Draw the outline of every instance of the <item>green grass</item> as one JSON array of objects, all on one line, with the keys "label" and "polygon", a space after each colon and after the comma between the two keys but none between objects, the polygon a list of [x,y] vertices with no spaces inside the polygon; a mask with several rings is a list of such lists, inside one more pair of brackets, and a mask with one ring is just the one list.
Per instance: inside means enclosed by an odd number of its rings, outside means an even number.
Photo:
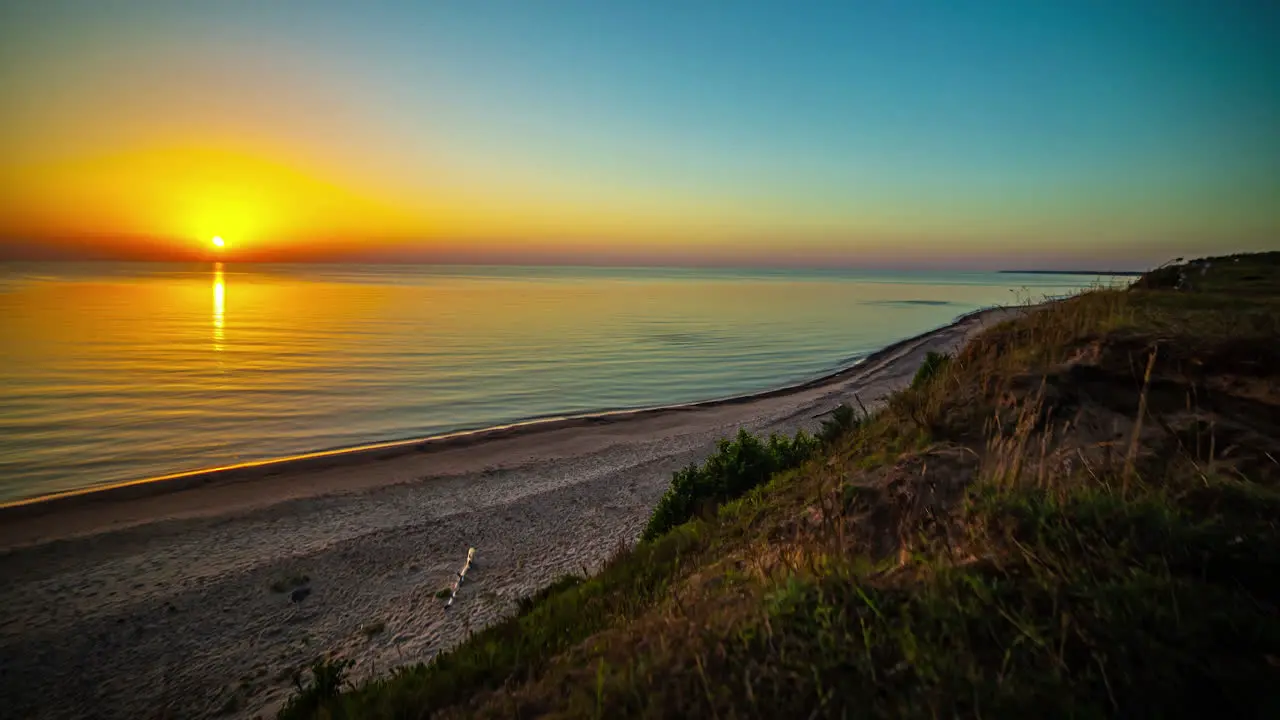
[{"label": "green grass", "polygon": [[1128,499],[1098,487],[1082,487],[1057,498],[1042,490],[1025,488],[1007,492],[979,486],[966,509],[966,523],[989,553],[979,561],[958,563],[935,549],[903,565],[898,581],[888,582],[839,563],[817,574],[799,574],[780,584],[745,641],[729,645],[715,667],[719,687],[732,688],[763,660],[777,655],[749,698],[730,692],[672,711],[751,715],[757,712],[891,717],[949,715],[1040,716],[1183,716],[1194,710],[1234,717],[1276,716],[1280,695],[1267,690],[1277,671],[1269,660],[1280,648],[1280,630],[1270,584],[1280,570],[1280,539],[1273,524],[1243,535],[1238,516],[1211,512],[1152,487]]},{"label": "green grass", "polygon": [[834,412],[817,437],[759,439],[744,433],[722,444],[708,462],[678,472],[641,541],[588,579],[569,575],[520,602],[518,614],[479,633],[435,660],[356,687],[342,687],[325,665],[286,708],[285,718],[566,717],[1280,717],[1280,462],[1280,253],[1182,263],[1141,278],[1131,290],[1097,290],[991,329],[952,357],[930,356],[913,381],[872,417]]},{"label": "green grass", "polygon": [[517,602],[517,610],[519,614],[527,614],[550,597],[561,593],[582,583],[584,578],[576,575],[564,575],[529,596],[520,598]]}]

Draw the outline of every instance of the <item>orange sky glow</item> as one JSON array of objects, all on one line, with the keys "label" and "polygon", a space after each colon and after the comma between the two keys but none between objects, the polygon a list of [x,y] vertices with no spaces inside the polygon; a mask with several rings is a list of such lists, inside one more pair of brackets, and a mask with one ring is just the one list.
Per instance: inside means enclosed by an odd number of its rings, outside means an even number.
[{"label": "orange sky glow", "polygon": [[[219,255],[230,260],[374,259],[592,263],[1093,265],[1142,266],[1185,252],[1267,249],[1280,233],[1278,149],[1264,119],[1280,117],[1280,98],[1254,58],[1248,22],[1220,45],[1205,45],[1202,85],[1170,70],[1186,37],[1075,36],[1039,17],[1014,17],[1007,36],[994,21],[944,33],[946,47],[930,46],[931,26],[886,10],[820,21],[801,15],[741,19],[741,27],[695,13],[677,25],[605,10],[562,18],[512,9],[499,17],[407,9],[375,22],[339,4],[220,5],[199,9],[137,0],[116,11],[57,2],[24,4],[0,11],[0,257],[42,256],[207,259],[214,235],[226,238]],[[910,64],[896,34],[923,34]],[[1191,33],[1204,24],[1190,15],[1167,32]],[[756,53],[760,37],[776,38],[776,54]],[[1021,64],[977,51],[1004,46]],[[1058,43],[1060,58],[1039,53],[1047,37]],[[1148,27],[1120,13],[1114,27]],[[948,60],[956,53],[975,58],[973,68]]]}]

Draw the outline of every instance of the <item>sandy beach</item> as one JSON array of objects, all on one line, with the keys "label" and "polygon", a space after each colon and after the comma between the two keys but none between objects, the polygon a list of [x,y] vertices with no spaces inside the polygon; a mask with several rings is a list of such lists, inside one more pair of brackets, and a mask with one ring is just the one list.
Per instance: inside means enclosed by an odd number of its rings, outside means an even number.
[{"label": "sandy beach", "polygon": [[[953,351],[972,335],[1015,311],[989,310],[888,348],[848,370],[798,387],[725,401],[538,423],[447,438],[196,475],[0,510],[0,690],[7,717],[270,717],[291,689],[292,673],[326,652],[354,659],[356,678],[424,660],[514,609],[516,600],[563,574],[593,570],[619,547],[634,542],[674,470],[709,455],[716,440],[743,428],[764,434],[815,428],[823,414],[857,396],[869,407],[909,381],[927,351]],[[454,607],[446,612],[436,592],[449,585],[471,546],[478,551]]]}]

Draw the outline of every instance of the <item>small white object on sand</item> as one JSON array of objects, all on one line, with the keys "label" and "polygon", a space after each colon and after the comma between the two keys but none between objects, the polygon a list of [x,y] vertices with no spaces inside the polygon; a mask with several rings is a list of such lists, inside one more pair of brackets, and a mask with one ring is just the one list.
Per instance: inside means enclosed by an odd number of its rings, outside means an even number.
[{"label": "small white object on sand", "polygon": [[451,594],[445,606],[447,608],[452,605],[457,595],[458,591],[467,571],[471,566],[475,553],[475,548],[471,547],[468,551],[465,563],[458,573],[453,585]]}]

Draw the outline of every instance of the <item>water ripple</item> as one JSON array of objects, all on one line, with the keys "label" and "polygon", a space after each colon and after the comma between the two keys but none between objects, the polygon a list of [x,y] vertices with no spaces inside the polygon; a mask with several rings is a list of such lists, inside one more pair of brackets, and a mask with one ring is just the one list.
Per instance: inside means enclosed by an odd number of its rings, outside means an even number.
[{"label": "water ripple", "polygon": [[[0,500],[220,464],[574,412],[684,402],[765,389],[824,373],[897,339],[950,322],[958,310],[1010,301],[1010,290],[1025,291],[1029,279],[988,274],[910,275],[888,273],[637,269],[302,266],[209,267],[103,263],[0,266],[0,462]],[[1090,278],[1035,276],[1034,293],[1069,293]]]}]

